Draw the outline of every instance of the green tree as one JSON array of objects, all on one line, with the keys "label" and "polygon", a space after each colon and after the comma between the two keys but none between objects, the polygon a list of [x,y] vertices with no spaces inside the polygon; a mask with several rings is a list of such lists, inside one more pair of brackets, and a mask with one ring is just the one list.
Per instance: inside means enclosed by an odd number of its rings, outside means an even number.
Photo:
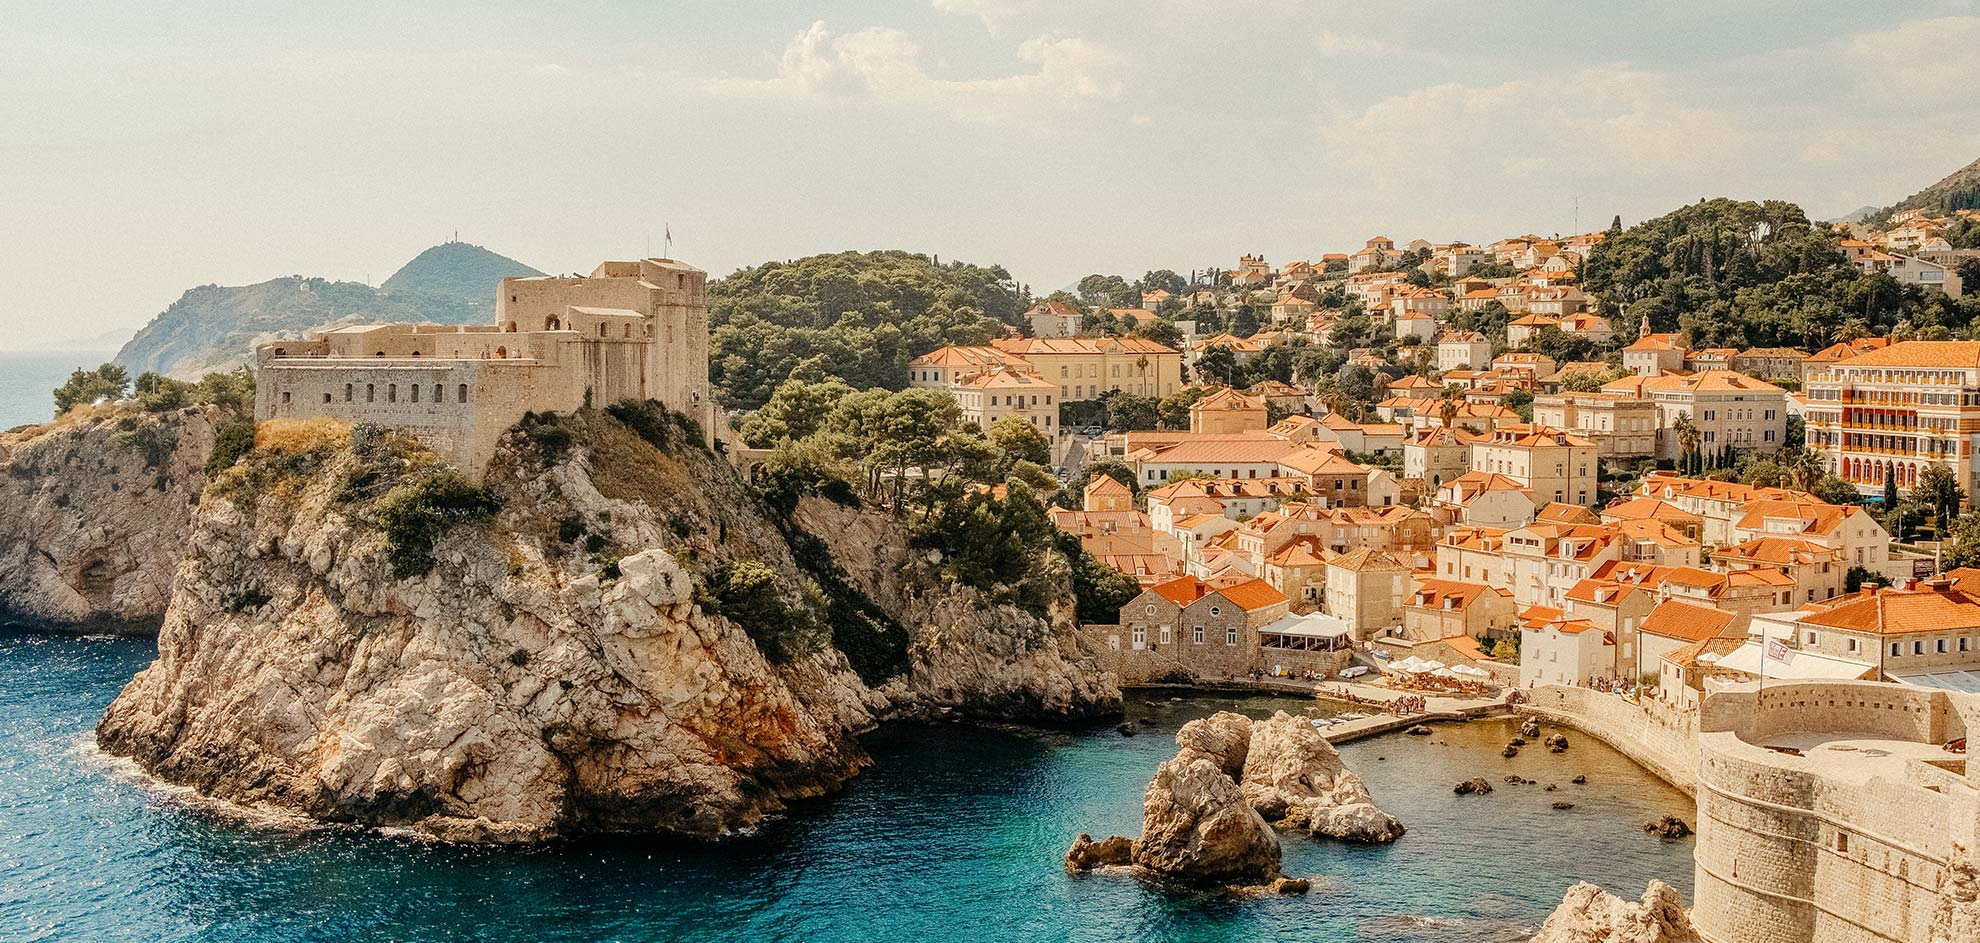
[{"label": "green tree", "polygon": [[1002,334],[1005,325],[1022,325],[1026,300],[1019,286],[1002,267],[937,262],[929,256],[897,251],[834,253],[742,269],[709,285],[710,379],[720,403],[733,409],[752,409],[765,403],[783,381],[807,369],[815,372],[808,378],[839,377],[855,388],[900,389],[906,381],[908,360],[948,344],[981,345]]},{"label": "green tree", "polygon": [[1117,431],[1155,430],[1159,421],[1159,401],[1153,396],[1123,392],[1118,392],[1105,398],[1107,428]]},{"label": "green tree", "polygon": [[1203,350],[1198,356],[1192,368],[1197,383],[1212,383],[1220,385],[1232,385],[1236,377],[1237,365],[1234,353],[1227,346],[1217,345]]},{"label": "green tree", "polygon": [[1700,452],[1703,435],[1693,422],[1688,412],[1681,412],[1672,427],[1680,445],[1679,471],[1684,474],[1697,475],[1703,470]]},{"label": "green tree", "polygon": [[1182,332],[1171,319],[1148,319],[1139,323],[1132,333],[1136,336],[1150,340],[1176,350],[1180,350],[1184,341]]},{"label": "green tree", "polygon": [[1203,386],[1189,386],[1181,389],[1163,398],[1158,404],[1157,410],[1161,426],[1167,429],[1179,431],[1188,429],[1190,424],[1190,408],[1200,399],[1209,393],[1210,389]]},{"label": "green tree", "polygon": [[1050,442],[1040,429],[1027,418],[1019,416],[1007,416],[993,422],[988,432],[989,441],[1001,454],[1005,467],[1020,461],[1026,461],[1042,467],[1050,464]]},{"label": "green tree", "polygon": [[1942,531],[1955,516],[1965,499],[1965,495],[1954,472],[1945,465],[1935,463],[1929,465],[1920,473],[1917,485],[1912,490],[1912,497],[1932,515]]},{"label": "green tree", "polygon": [[1941,550],[1940,563],[1947,569],[1980,566],[1980,511],[1969,510],[1959,515],[1951,525],[1948,541]]},{"label": "green tree", "polygon": [[1533,414],[1533,395],[1530,391],[1523,389],[1513,389],[1499,396],[1497,401],[1498,405],[1515,411],[1520,417],[1522,422],[1531,422]]},{"label": "green tree", "polygon": [[852,389],[842,381],[834,378],[810,384],[798,379],[784,380],[764,405],[748,414],[743,420],[739,431],[745,444],[753,448],[769,448],[784,440],[803,439],[815,433]]},{"label": "green tree", "polygon": [[1817,498],[1831,504],[1842,506],[1857,505],[1862,504],[1862,498],[1855,486],[1838,476],[1830,474],[1821,477],[1809,491]]},{"label": "green tree", "polygon": [[64,414],[76,406],[89,404],[102,400],[118,400],[125,396],[129,386],[129,377],[124,368],[113,363],[105,363],[92,370],[78,369],[72,372],[67,381],[53,392],[56,415]]}]

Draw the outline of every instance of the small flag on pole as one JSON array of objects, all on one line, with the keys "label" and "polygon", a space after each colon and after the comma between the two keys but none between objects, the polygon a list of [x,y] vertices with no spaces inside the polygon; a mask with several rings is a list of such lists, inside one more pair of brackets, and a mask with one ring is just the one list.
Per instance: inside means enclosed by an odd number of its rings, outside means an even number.
[{"label": "small flag on pole", "polygon": [[1765,655],[1768,659],[1785,663],[1791,659],[1792,651],[1781,639],[1769,639],[1766,643]]}]

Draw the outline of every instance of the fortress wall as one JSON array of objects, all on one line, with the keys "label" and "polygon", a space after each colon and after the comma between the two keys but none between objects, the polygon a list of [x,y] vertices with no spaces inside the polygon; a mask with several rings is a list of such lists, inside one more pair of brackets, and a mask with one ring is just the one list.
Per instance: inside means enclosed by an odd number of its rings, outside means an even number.
[{"label": "fortress wall", "polygon": [[1613,695],[1588,689],[1544,684],[1526,692],[1530,700],[1519,708],[1521,712],[1577,729],[1607,743],[1653,773],[1685,792],[1695,794],[1698,762],[1695,729],[1672,718],[1655,716]]},{"label": "fortress wall", "polygon": [[367,422],[408,431],[471,474],[478,475],[503,433],[531,408],[576,408],[582,389],[573,395],[567,375],[524,361],[445,361],[415,362],[264,361],[256,376],[256,420],[329,418],[354,424]]},{"label": "fortress wall", "polygon": [[1882,684],[1828,683],[1770,685],[1763,698],[1757,690],[1720,692],[1707,699],[1700,744],[1697,867],[1693,922],[1713,943],[1917,943],[1929,940],[1931,922],[1956,844],[1971,848],[1975,818],[1975,797],[1957,773],[1887,756],[1828,754],[1815,758],[1773,752],[1748,741],[1808,732],[1856,733],[1874,738],[1931,742],[1964,726],[1946,694]]}]

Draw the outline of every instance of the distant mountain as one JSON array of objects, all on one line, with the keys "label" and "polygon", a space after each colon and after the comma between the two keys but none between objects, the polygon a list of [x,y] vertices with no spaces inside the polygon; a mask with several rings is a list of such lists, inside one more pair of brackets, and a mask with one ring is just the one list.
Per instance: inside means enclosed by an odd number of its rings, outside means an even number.
[{"label": "distant mountain", "polygon": [[381,289],[390,292],[416,292],[459,300],[474,305],[483,304],[493,297],[494,287],[502,278],[545,275],[539,270],[476,245],[452,241],[429,248],[422,252],[381,284]]},{"label": "distant mountain", "polygon": [[1861,222],[1884,212],[1881,208],[1874,206],[1864,206],[1843,215],[1835,218],[1829,222],[1854,223]]},{"label": "distant mountain", "polygon": [[428,248],[379,287],[294,275],[245,286],[205,285],[188,291],[125,343],[114,359],[134,374],[149,371],[190,379],[209,371],[229,369],[250,362],[256,344],[300,337],[314,327],[388,321],[423,321],[447,324],[480,324],[489,320],[497,283],[502,276],[542,274],[537,270],[477,246],[456,242]]},{"label": "distant mountain", "polygon": [[1895,213],[1915,209],[1923,210],[1933,216],[1947,215],[1956,210],[1980,208],[1980,158],[1924,189],[1891,206],[1876,212],[1862,221],[1882,223]]}]

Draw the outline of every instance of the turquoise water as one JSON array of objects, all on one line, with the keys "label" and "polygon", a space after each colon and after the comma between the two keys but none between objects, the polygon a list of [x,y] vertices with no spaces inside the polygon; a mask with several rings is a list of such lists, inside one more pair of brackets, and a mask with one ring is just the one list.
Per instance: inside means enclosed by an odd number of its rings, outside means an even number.
[{"label": "turquoise water", "polygon": [[0,431],[23,424],[45,422],[52,418],[53,407],[52,390],[66,380],[69,374],[78,367],[93,368],[115,356],[113,352],[68,352],[52,353],[0,352]]},{"label": "turquoise water", "polygon": [[[1131,834],[1138,829],[1140,792],[1182,721],[1233,705],[1255,715],[1304,701],[1132,698],[1130,710],[1148,733],[1126,738],[1108,727],[1074,731],[907,725],[889,727],[868,739],[878,765],[849,789],[754,838],[709,846],[645,837],[582,839],[534,849],[463,849],[338,829],[282,830],[197,811],[152,789],[89,749],[91,726],[127,678],[154,657],[151,641],[0,632],[0,940],[293,941],[777,940],[782,941],[1242,941],[1287,939],[1379,943],[1478,943],[1524,939],[1578,877],[1636,896],[1651,876],[1690,890],[1690,843],[1662,843],[1639,832],[1642,821],[1670,812],[1691,819],[1690,801],[1584,736],[1562,757],[1534,751],[1508,762],[1497,751],[1512,731],[1503,721],[1440,728],[1433,738],[1392,737],[1343,748],[1381,802],[1411,829],[1396,845],[1368,848],[1287,838],[1287,873],[1325,877],[1308,897],[1247,900],[1169,893],[1122,877],[1064,875],[1058,859],[1077,832]],[[1453,797],[1456,780],[1517,773],[1561,788],[1501,786],[1488,797]],[[1592,777],[1585,788],[1566,784],[1576,772]],[[1552,811],[1553,800],[1575,801],[1575,810]]]}]

